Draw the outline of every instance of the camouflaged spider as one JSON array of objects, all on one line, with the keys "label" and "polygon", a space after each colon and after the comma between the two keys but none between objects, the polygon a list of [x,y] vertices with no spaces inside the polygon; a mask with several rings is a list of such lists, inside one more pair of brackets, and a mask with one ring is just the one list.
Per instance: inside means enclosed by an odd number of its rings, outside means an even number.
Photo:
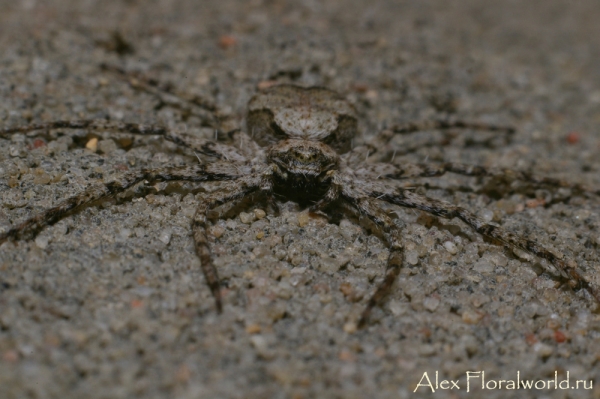
[{"label": "camouflaged spider", "polygon": [[[585,187],[550,178],[539,178],[523,172],[453,163],[445,163],[441,165],[373,162],[377,157],[377,151],[389,142],[394,133],[404,133],[430,129],[462,128],[512,131],[505,127],[459,121],[441,120],[397,126],[381,133],[367,146],[352,148],[352,141],[357,133],[357,121],[355,109],[342,96],[326,88],[277,85],[257,94],[249,101],[245,132],[238,130],[230,132],[238,146],[227,145],[214,141],[199,139],[159,125],[147,125],[99,120],[63,121],[49,122],[0,130],[0,137],[6,137],[13,133],[55,129],[90,129],[115,131],[144,135],[160,135],[172,142],[213,158],[213,162],[188,166],[138,170],[124,173],[113,181],[93,184],[86,190],[22,222],[0,234],[0,243],[9,239],[23,239],[35,234],[45,226],[55,223],[73,209],[105,197],[118,194],[143,181],[224,181],[222,188],[204,195],[197,208],[192,224],[195,247],[207,283],[215,299],[218,312],[222,311],[219,277],[213,263],[206,233],[207,213],[217,206],[242,199],[254,193],[263,193],[272,204],[275,195],[294,201],[314,212],[326,213],[329,206],[342,206],[357,216],[365,216],[377,225],[390,249],[384,278],[368,301],[357,325],[364,326],[373,308],[380,304],[396,280],[403,262],[403,247],[401,229],[381,207],[382,202],[418,209],[445,218],[458,218],[482,235],[500,241],[507,247],[521,249],[551,262],[570,286],[585,289],[600,303],[600,293],[586,281],[575,263],[527,238],[521,237],[484,221],[468,210],[444,201],[433,199],[401,187],[395,182],[402,179],[439,176],[449,172],[470,176],[504,176],[534,184],[555,187],[567,187],[580,191],[594,191]],[[131,79],[130,85],[152,92],[159,90],[156,83],[147,80]],[[165,92],[173,106],[182,98]],[[214,113],[206,117],[214,124]],[[120,69],[112,71],[124,74]]]}]

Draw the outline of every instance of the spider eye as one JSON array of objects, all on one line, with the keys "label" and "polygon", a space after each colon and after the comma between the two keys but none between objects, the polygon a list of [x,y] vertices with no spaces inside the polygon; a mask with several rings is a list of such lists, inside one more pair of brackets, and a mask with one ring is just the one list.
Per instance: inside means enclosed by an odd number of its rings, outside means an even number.
[{"label": "spider eye", "polygon": [[295,155],[296,159],[302,162],[311,162],[315,161],[316,157],[314,153],[310,152],[298,151],[296,151]]}]

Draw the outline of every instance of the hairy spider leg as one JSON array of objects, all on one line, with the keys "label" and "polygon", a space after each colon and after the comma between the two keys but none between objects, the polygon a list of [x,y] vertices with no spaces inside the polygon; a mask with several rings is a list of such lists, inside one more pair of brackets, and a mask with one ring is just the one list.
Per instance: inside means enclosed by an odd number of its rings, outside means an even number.
[{"label": "hairy spider leg", "polygon": [[404,257],[404,248],[400,229],[394,224],[392,220],[381,208],[374,199],[359,191],[351,187],[345,187],[341,193],[341,197],[350,204],[357,211],[359,215],[365,215],[379,227],[383,231],[385,239],[389,249],[389,254],[384,277],[368,301],[366,306],[362,313],[357,325],[360,328],[364,327],[367,323],[374,307],[379,306],[390,292],[400,272]]},{"label": "hairy spider leg", "polygon": [[146,92],[156,97],[160,103],[158,108],[165,105],[178,109],[185,114],[192,115],[199,117],[203,126],[211,127],[216,129],[220,129],[221,123],[217,106],[211,101],[196,95],[191,95],[175,91],[172,85],[162,83],[154,79],[150,78],[139,72],[130,72],[119,67],[107,64],[100,64],[101,69],[116,75],[127,82],[134,89]]},{"label": "hairy spider leg", "polygon": [[546,248],[532,240],[528,239],[507,231],[502,228],[487,223],[468,210],[445,201],[430,198],[407,190],[398,189],[391,193],[387,192],[371,191],[369,196],[404,207],[418,209],[448,219],[457,218],[463,221],[481,235],[500,241],[507,247],[520,249],[546,260],[556,266],[562,277],[566,279],[573,288],[585,288],[600,304],[600,293],[585,280],[574,261],[564,260],[564,254],[556,255]]},{"label": "hairy spider leg", "polygon": [[246,161],[246,158],[233,147],[209,140],[201,139],[190,136],[182,132],[157,124],[143,124],[104,120],[87,120],[63,121],[59,120],[10,128],[6,128],[0,129],[0,137],[7,138],[10,134],[19,133],[25,133],[33,131],[44,131],[59,129],[90,129],[112,131],[138,135],[158,135],[178,145],[191,149],[196,152],[219,159],[241,162]]},{"label": "hairy spider leg", "polygon": [[376,178],[386,178],[399,180],[411,178],[430,177],[437,177],[449,172],[466,176],[497,177],[507,181],[517,180],[539,186],[546,186],[554,188],[567,188],[577,192],[587,192],[600,195],[600,191],[579,183],[573,183],[554,178],[536,176],[526,172],[507,168],[487,167],[450,162],[438,165],[407,163],[403,163],[399,165],[384,163],[379,163],[369,164],[361,167],[356,173],[367,176],[376,176]]},{"label": "hairy spider leg", "polygon": [[[512,127],[473,121],[467,121],[452,119],[440,119],[436,120],[416,121],[394,126],[384,130],[379,133],[367,143],[352,150],[364,154],[369,154],[365,157],[373,157],[373,161],[378,161],[388,158],[411,153],[422,147],[427,147],[440,146],[452,139],[452,135],[446,135],[441,141],[433,139],[415,146],[405,146],[401,151],[395,150],[393,155],[390,155],[391,151],[382,152],[382,149],[389,148],[389,143],[396,134],[408,134],[431,130],[438,130],[445,131],[453,129],[457,129],[466,130],[466,129],[506,133],[508,137],[512,136],[516,130]],[[365,155],[360,156],[355,156],[352,154],[348,156],[349,159],[360,158],[364,161]]]},{"label": "hairy spider leg", "polygon": [[213,262],[211,253],[208,243],[206,230],[207,224],[207,213],[213,208],[226,203],[244,198],[261,187],[261,179],[259,175],[245,177],[242,185],[237,184],[230,184],[223,188],[215,192],[209,194],[202,199],[197,208],[193,219],[192,226],[196,252],[200,260],[202,270],[209,288],[215,300],[216,307],[218,312],[222,313],[222,300],[220,290],[220,284],[218,274]]},{"label": "hairy spider leg", "polygon": [[368,321],[373,308],[381,304],[390,291],[401,269],[404,255],[400,229],[395,225],[391,219],[369,195],[355,188],[350,182],[352,178],[336,170],[332,170],[328,173],[330,180],[330,186],[324,197],[310,208],[310,212],[319,212],[333,202],[340,198],[349,205],[350,211],[359,217],[365,215],[382,230],[384,238],[389,249],[389,254],[384,278],[371,297],[362,313],[357,325],[358,329],[364,327]]},{"label": "hairy spider leg", "polygon": [[214,170],[214,165],[196,165],[190,166],[155,169],[149,169],[124,173],[111,182],[93,184],[84,191],[65,200],[53,207],[39,213],[5,232],[0,234],[0,243],[10,239],[22,239],[28,236],[34,235],[45,226],[55,223],[73,210],[97,200],[118,194],[144,180],[153,181],[170,181],[179,180],[199,182],[203,181],[228,180],[237,179],[239,176],[224,174]]}]

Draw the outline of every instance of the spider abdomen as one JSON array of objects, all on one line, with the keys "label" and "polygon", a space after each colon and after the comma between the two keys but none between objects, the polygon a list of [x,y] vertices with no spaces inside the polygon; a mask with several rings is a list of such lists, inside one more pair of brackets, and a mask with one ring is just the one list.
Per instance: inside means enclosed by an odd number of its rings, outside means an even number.
[{"label": "spider abdomen", "polygon": [[253,97],[248,104],[248,113],[246,121],[248,132],[257,143],[263,146],[268,146],[287,139],[298,139],[324,142],[330,145],[339,153],[344,153],[350,150],[351,140],[357,133],[357,123],[356,112],[351,104],[339,94],[329,89],[318,87],[311,87],[305,88],[293,85],[277,85]]}]

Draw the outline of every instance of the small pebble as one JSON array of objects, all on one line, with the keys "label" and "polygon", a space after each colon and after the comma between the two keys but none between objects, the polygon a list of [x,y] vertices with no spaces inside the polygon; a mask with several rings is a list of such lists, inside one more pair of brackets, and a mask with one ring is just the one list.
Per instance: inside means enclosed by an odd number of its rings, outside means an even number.
[{"label": "small pebble", "polygon": [[554,349],[550,346],[546,344],[540,342],[536,342],[538,343],[533,344],[533,349],[540,357],[545,358],[551,356],[554,351]]},{"label": "small pebble", "polygon": [[483,294],[476,294],[472,296],[471,302],[474,306],[478,308],[482,306],[482,305],[491,301],[490,297]]},{"label": "small pebble", "polygon": [[430,344],[424,344],[419,347],[419,354],[423,356],[431,356],[437,353],[435,346],[434,346]]},{"label": "small pebble", "polygon": [[343,329],[345,332],[351,334],[357,331],[357,324],[354,322],[348,322],[344,324]]},{"label": "small pebble", "polygon": [[301,228],[302,227],[306,226],[309,222],[309,216],[307,212],[303,212],[299,214],[298,215],[298,224]]},{"label": "small pebble", "polygon": [[165,244],[169,244],[172,235],[171,231],[167,230],[163,230],[159,235],[159,240]]},{"label": "small pebble", "polygon": [[225,230],[222,226],[216,225],[212,227],[210,231],[213,236],[217,238],[221,237],[224,234]]},{"label": "small pebble", "polygon": [[426,297],[423,302],[423,306],[428,310],[432,312],[436,310],[440,303],[439,299],[435,297]]},{"label": "small pebble", "polygon": [[394,316],[399,316],[406,313],[408,309],[409,305],[405,303],[397,301],[398,300],[394,300],[390,302],[389,307],[390,310]]},{"label": "small pebble", "polygon": [[407,251],[406,256],[406,260],[409,264],[414,266],[414,265],[418,264],[419,259],[417,251]]},{"label": "small pebble", "polygon": [[26,152],[24,150],[22,146],[15,145],[11,145],[10,147],[9,145],[9,155],[13,157],[24,157],[26,156]]},{"label": "small pebble", "polygon": [[34,184],[47,184],[51,182],[52,181],[52,177],[42,169],[40,168],[36,168],[33,172],[34,178],[33,180]]},{"label": "small pebble", "polygon": [[533,255],[530,254],[520,249],[516,248],[512,248],[512,252],[518,257],[523,260],[529,261],[533,261],[534,259]]},{"label": "small pebble", "polygon": [[494,212],[490,210],[486,209],[483,209],[480,214],[482,219],[486,222],[488,222],[492,221],[494,214]]},{"label": "small pebble", "polygon": [[338,258],[326,257],[321,257],[318,262],[318,270],[329,274],[333,274],[339,271],[341,267],[342,267],[344,263],[342,259]]},{"label": "small pebble", "polygon": [[87,142],[85,147],[89,150],[93,152],[95,152],[97,151],[98,143],[98,139],[96,138],[92,138]]},{"label": "small pebble", "polygon": [[266,216],[266,212],[264,210],[260,209],[255,209],[254,212],[255,217],[260,220]]},{"label": "small pebble", "polygon": [[268,348],[268,343],[265,337],[261,335],[255,335],[250,338],[250,340],[252,344],[259,353],[266,352]]},{"label": "small pebble", "polygon": [[484,258],[480,258],[473,266],[473,270],[484,274],[493,272],[495,267],[494,266],[488,259]]},{"label": "small pebble", "polygon": [[97,150],[102,153],[107,154],[108,154],[118,149],[118,147],[114,140],[107,139],[109,140],[102,140],[97,143]]},{"label": "small pebble", "polygon": [[280,298],[285,299],[290,299],[292,297],[293,291],[291,284],[286,281],[280,281],[275,291],[276,295]]},{"label": "small pebble", "polygon": [[219,37],[218,44],[222,49],[228,49],[236,45],[237,41],[235,37],[231,35],[223,35]]},{"label": "small pebble", "polygon": [[230,219],[226,221],[225,226],[230,230],[235,230],[237,226],[237,223],[234,221]]},{"label": "small pebble", "polygon": [[261,327],[259,324],[253,323],[254,324],[249,324],[245,329],[247,333],[252,334],[256,334],[260,332],[261,332]]},{"label": "small pebble", "polygon": [[581,138],[581,135],[576,131],[572,131],[567,134],[566,139],[567,143],[573,145],[571,144],[575,144],[579,142]]},{"label": "small pebble", "polygon": [[567,340],[567,336],[561,331],[558,331],[558,330],[554,332],[554,338],[557,343],[562,343],[566,341]]},{"label": "small pebble", "polygon": [[255,219],[255,214],[253,213],[240,212],[239,217],[241,222],[245,224],[249,224],[253,222]]},{"label": "small pebble", "polygon": [[49,240],[49,238],[45,236],[38,235],[35,239],[35,243],[40,249],[44,249],[48,246]]},{"label": "small pebble", "polygon": [[454,243],[450,241],[447,241],[443,243],[444,248],[450,253],[452,254],[456,254],[458,251],[457,247]]},{"label": "small pebble", "polygon": [[476,312],[472,310],[465,310],[462,315],[462,319],[465,323],[470,324],[475,324],[479,322],[482,318],[483,314]]},{"label": "small pebble", "polygon": [[265,245],[264,244],[262,245],[257,245],[252,251],[253,254],[258,258],[262,258],[266,256],[271,253],[270,249]]}]

